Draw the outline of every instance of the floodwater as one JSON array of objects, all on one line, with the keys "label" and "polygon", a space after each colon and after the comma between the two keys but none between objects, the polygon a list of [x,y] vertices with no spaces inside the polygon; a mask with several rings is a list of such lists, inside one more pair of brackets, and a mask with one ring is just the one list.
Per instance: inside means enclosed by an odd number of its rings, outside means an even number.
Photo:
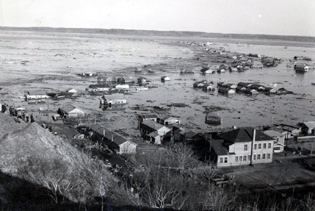
[{"label": "floodwater", "polygon": [[[295,124],[302,121],[315,120],[314,104],[315,100],[315,87],[310,84],[315,82],[315,68],[304,74],[296,74],[292,65],[290,69],[287,65],[295,55],[312,57],[311,67],[315,58],[315,47],[302,47],[286,45],[286,49],[283,45],[262,45],[227,43],[216,43],[209,47],[214,48],[224,47],[228,51],[244,53],[251,53],[282,58],[285,62],[274,68],[252,69],[242,72],[202,75],[198,73],[193,74],[181,75],[174,65],[177,61],[180,66],[184,59],[193,56],[193,52],[187,47],[172,45],[162,45],[158,42],[147,39],[139,40],[124,38],[84,37],[68,35],[64,39],[48,38],[44,36],[32,36],[28,34],[18,37],[2,36],[0,42],[0,57],[2,61],[0,83],[5,81],[6,85],[0,84],[9,94],[5,97],[14,101],[15,105],[25,106],[34,111],[41,105],[31,106],[18,97],[23,96],[23,92],[29,89],[60,90],[65,90],[69,88],[75,88],[82,92],[92,83],[96,82],[96,78],[89,80],[75,79],[75,73],[88,72],[101,72],[113,74],[122,70],[120,75],[136,80],[139,76],[144,76],[151,80],[151,85],[155,85],[159,88],[153,88],[146,91],[136,91],[133,87],[130,95],[125,95],[128,105],[123,118],[121,114],[117,114],[117,121],[111,123],[111,127],[122,128],[121,119],[124,123],[133,122],[135,112],[141,112],[130,108],[139,105],[152,110],[153,106],[163,108],[154,110],[160,117],[173,116],[180,118],[185,127],[207,131],[218,127],[271,125],[276,123]],[[208,93],[192,88],[194,82],[203,79],[213,81],[215,86],[220,81],[233,83],[244,82],[257,82],[267,86],[271,86],[277,89],[284,88],[296,94],[269,96],[262,94],[255,96],[249,96],[238,94],[227,96],[220,95],[216,92]],[[99,108],[99,97],[95,96],[84,95],[77,99],[54,102],[50,104],[50,108],[54,110],[68,102],[83,109],[88,113],[95,113],[96,111],[105,116],[112,116],[111,110],[103,112]],[[166,65],[167,71],[157,69],[155,74],[137,74],[123,70],[128,67],[142,66],[146,64],[163,63],[168,64],[171,61],[172,65]],[[205,107],[220,107],[222,110],[214,110],[222,119],[222,126],[210,126],[205,123]],[[29,84],[22,79],[33,79],[39,77],[55,75],[64,75],[65,79],[56,78],[33,81]],[[172,103],[184,103],[190,106],[183,108],[168,107]],[[163,84],[159,79],[164,75],[169,76],[172,80]],[[20,63],[24,60],[30,61],[26,66]],[[63,35],[56,33],[56,37]]]},{"label": "floodwater", "polygon": [[[310,57],[315,61],[315,48],[286,47],[286,49],[282,46],[267,46],[263,45],[239,46],[233,43],[223,47],[233,52],[250,53],[254,53],[281,58],[285,61],[276,67],[259,69],[251,69],[244,72],[227,72],[220,74],[213,74],[203,75],[198,73],[182,75],[177,72],[175,68],[173,73],[161,73],[168,76],[173,80],[164,84],[159,81],[161,75],[148,77],[160,88],[144,92],[135,93],[130,101],[142,102],[142,98],[148,100],[155,106],[164,106],[173,102],[180,102],[188,104],[192,108],[171,108],[170,113],[181,118],[183,123],[192,128],[208,129],[215,126],[209,126],[204,123],[205,117],[204,110],[204,106],[219,106],[225,109],[216,112],[222,119],[223,124],[215,127],[248,126],[260,126],[281,123],[294,125],[300,122],[308,120],[315,120],[315,86],[311,85],[315,80],[315,68],[304,74],[297,74],[293,69],[293,64],[290,69],[287,65],[294,55],[299,55]],[[211,94],[198,90],[192,88],[194,82],[203,79],[216,83],[220,81],[232,83],[245,82],[257,82],[263,85],[273,87],[276,89],[283,88],[294,92],[294,94],[270,96],[262,94],[255,96],[248,96],[240,94],[236,94],[233,96],[223,96],[215,92]],[[218,48],[224,45],[217,45]]]}]

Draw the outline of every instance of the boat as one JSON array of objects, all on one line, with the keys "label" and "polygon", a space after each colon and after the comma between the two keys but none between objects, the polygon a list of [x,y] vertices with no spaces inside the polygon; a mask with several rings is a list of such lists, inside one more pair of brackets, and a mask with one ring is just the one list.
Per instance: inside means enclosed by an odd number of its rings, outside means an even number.
[{"label": "boat", "polygon": [[315,86],[315,83],[311,83],[311,85]]}]

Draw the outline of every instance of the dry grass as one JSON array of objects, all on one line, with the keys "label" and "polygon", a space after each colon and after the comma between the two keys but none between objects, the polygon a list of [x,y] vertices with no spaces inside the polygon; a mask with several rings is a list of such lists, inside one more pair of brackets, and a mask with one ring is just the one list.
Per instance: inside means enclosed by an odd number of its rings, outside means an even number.
[{"label": "dry grass", "polygon": [[36,123],[27,124],[23,123],[19,124],[11,121],[14,118],[4,114],[0,114],[0,130],[2,133],[7,132],[0,142],[0,151],[1,159],[0,168],[2,172],[15,176],[51,189],[53,198],[55,190],[60,194],[73,201],[82,202],[90,201],[94,197],[99,196],[99,187],[102,180],[106,188],[106,195],[112,193],[113,199],[120,198],[120,195],[125,193],[117,188],[117,179],[112,176],[106,168],[99,168],[105,164],[102,161],[94,159],[75,148],[61,138],[54,135],[40,126]]}]

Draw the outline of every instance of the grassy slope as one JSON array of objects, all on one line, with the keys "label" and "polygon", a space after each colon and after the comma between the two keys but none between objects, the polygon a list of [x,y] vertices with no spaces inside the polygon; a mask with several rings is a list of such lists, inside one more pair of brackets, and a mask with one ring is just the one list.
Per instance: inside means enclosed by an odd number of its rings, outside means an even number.
[{"label": "grassy slope", "polygon": [[99,196],[99,189],[101,176],[107,189],[112,191],[118,195],[123,194],[123,191],[117,189],[116,180],[104,167],[101,172],[99,167],[103,163],[100,161],[95,161],[85,154],[79,151],[66,142],[61,138],[52,134],[48,131],[44,129],[36,123],[16,123],[13,118],[5,114],[0,114],[0,130],[1,134],[9,133],[0,139],[0,153],[1,157],[0,168],[2,172],[9,174],[46,187],[52,187],[53,184],[59,184],[61,192],[65,197],[73,201],[79,201],[84,202],[91,199],[95,196]]}]

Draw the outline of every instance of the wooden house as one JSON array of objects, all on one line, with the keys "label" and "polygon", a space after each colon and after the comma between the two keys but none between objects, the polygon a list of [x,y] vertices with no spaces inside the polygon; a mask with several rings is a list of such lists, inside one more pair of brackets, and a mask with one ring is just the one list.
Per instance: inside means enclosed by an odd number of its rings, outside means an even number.
[{"label": "wooden house", "polygon": [[285,135],[277,131],[273,130],[266,130],[268,131],[264,131],[264,134],[268,135],[268,136],[273,138],[275,140],[274,145],[274,153],[280,153],[284,151],[285,143]]},{"label": "wooden house", "polygon": [[98,93],[109,92],[110,90],[110,86],[108,84],[104,83],[102,84],[93,84],[89,85],[89,87],[85,90],[91,93]]},{"label": "wooden house", "polygon": [[58,113],[63,117],[66,118],[76,118],[83,117],[85,116],[85,112],[81,109],[71,104],[67,104],[65,105],[61,108],[58,109]]},{"label": "wooden house", "polygon": [[27,91],[24,96],[25,96],[25,101],[35,100],[39,100],[46,99],[50,98],[45,91]]},{"label": "wooden house", "polygon": [[300,128],[301,134],[306,135],[315,135],[315,121],[306,121],[308,122],[304,122],[302,123]]},{"label": "wooden house", "polygon": [[231,95],[235,94],[235,89],[232,89],[228,87],[219,86],[218,89],[218,93],[220,93],[226,95]]},{"label": "wooden house", "polygon": [[136,143],[104,127],[99,124],[95,124],[88,127],[91,129],[91,136],[92,140],[96,141],[102,144],[107,146],[118,154],[134,154],[136,153],[137,145]]},{"label": "wooden house", "polygon": [[221,123],[221,118],[218,114],[214,113],[208,113],[205,118],[205,123],[211,125],[220,125]]},{"label": "wooden house", "polygon": [[295,64],[294,66],[294,70],[297,72],[301,72],[302,73],[310,71],[309,70],[309,66],[308,66],[305,64]]},{"label": "wooden house", "polygon": [[169,78],[171,77],[166,76],[162,76],[161,78],[161,82],[164,82],[172,80]]},{"label": "wooden house", "polygon": [[149,84],[148,79],[144,77],[140,77],[137,79],[139,86],[144,86],[148,84]]},{"label": "wooden house", "polygon": [[170,140],[170,133],[171,129],[163,125],[152,120],[147,120],[140,123],[140,131],[143,138],[150,141],[152,143],[160,145],[161,144],[165,143],[165,142]]}]

